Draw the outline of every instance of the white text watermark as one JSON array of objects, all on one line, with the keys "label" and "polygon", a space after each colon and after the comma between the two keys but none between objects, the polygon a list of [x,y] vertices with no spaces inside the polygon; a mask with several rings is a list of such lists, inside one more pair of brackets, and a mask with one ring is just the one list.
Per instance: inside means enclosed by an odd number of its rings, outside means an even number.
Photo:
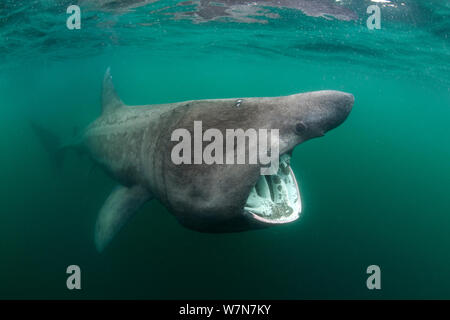
[{"label": "white text watermark", "polygon": [[[214,128],[209,128],[203,132],[202,121],[194,121],[193,138],[190,131],[184,128],[176,129],[172,132],[171,141],[179,142],[173,147],[171,154],[171,160],[175,165],[186,164],[258,164],[262,166],[260,170],[262,175],[268,175],[277,174],[279,163],[279,129],[255,129],[251,128],[244,131],[243,129],[225,129],[225,138],[221,130]],[[209,142],[205,147],[203,142]]]}]

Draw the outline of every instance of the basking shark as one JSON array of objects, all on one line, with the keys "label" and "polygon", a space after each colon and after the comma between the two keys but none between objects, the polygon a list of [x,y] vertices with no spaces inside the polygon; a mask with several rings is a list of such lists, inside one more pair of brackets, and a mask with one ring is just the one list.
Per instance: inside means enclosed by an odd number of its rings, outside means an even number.
[{"label": "basking shark", "polygon": [[[99,213],[95,229],[95,245],[101,252],[124,225],[143,204],[152,199],[158,199],[176,218],[185,227],[202,232],[235,232],[267,227],[292,222],[299,217],[301,210],[300,192],[296,178],[289,164],[293,148],[310,139],[322,136],[328,131],[340,125],[348,117],[354,102],[353,95],[338,91],[319,91],[275,97],[198,100],[156,105],[128,106],[121,101],[113,86],[112,79],[108,68],[103,81],[102,114],[71,142],[61,146],[56,159],[60,159],[62,150],[73,149],[89,154],[93,161],[105,169],[118,184],[106,200]],[[203,131],[212,128],[224,133],[229,129],[246,129],[255,128],[276,129],[279,133],[279,168],[273,175],[260,175],[261,164],[194,164],[175,164],[172,160],[172,151],[177,142],[172,140],[172,132],[181,127],[191,132],[195,121],[202,121]],[[48,150],[57,143],[57,139],[45,130],[34,125],[34,129]]]}]

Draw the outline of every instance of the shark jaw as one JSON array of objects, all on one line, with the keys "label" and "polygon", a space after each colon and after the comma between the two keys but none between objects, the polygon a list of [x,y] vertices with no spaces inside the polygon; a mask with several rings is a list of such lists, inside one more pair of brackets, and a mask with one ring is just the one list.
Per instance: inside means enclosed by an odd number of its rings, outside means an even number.
[{"label": "shark jaw", "polygon": [[287,152],[280,157],[279,169],[275,175],[261,175],[255,185],[251,190],[246,202],[244,209],[254,219],[267,224],[282,224],[294,221],[299,218],[301,211],[301,200],[298,185],[294,174],[290,166],[290,156]]}]

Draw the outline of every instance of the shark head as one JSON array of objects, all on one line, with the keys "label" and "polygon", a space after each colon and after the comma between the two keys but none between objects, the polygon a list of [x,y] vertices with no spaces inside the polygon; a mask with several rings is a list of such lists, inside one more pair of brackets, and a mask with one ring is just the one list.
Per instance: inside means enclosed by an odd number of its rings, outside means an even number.
[{"label": "shark head", "polygon": [[[226,99],[218,100],[202,100],[189,102],[179,108],[182,115],[176,122],[176,128],[183,128],[194,135],[196,130],[192,123],[201,122],[203,126],[197,132],[205,133],[212,129],[222,133],[222,137],[228,138],[226,130],[239,129],[244,131],[265,129],[269,131],[277,130],[278,136],[277,151],[273,148],[269,151],[272,156],[277,152],[275,171],[270,174],[261,174],[262,163],[191,163],[174,164],[166,157],[164,173],[164,193],[161,197],[182,224],[192,229],[207,232],[234,232],[288,223],[300,218],[301,204],[300,192],[295,175],[290,165],[292,151],[298,145],[313,138],[319,137],[343,123],[351,111],[354,101],[353,95],[338,91],[317,91],[279,97]],[[248,143],[245,147],[246,160],[250,159],[250,152],[255,150]],[[223,152],[225,158],[228,151],[224,147]],[[209,144],[203,140],[202,147]],[[209,137],[208,141],[218,140]]]},{"label": "shark head", "polygon": [[353,107],[354,101],[353,95],[344,92],[328,90],[297,94],[279,98],[277,102],[279,115],[273,122],[280,128],[280,136],[279,163],[277,172],[271,175],[260,175],[250,192],[244,207],[244,215],[259,222],[263,225],[271,225],[288,223],[298,219],[302,209],[300,192],[295,175],[290,165],[292,151],[298,145],[313,138],[321,137],[344,122]]}]

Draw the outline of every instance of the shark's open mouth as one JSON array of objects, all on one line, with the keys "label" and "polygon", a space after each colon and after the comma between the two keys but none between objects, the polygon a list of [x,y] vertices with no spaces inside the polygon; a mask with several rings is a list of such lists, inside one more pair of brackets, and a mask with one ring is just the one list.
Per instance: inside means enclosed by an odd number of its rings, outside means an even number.
[{"label": "shark's open mouth", "polygon": [[301,210],[301,200],[298,185],[293,172],[290,166],[290,157],[287,153],[280,157],[279,169],[276,174],[267,176],[261,175],[255,185],[252,189],[247,199],[244,209],[247,212],[255,219],[262,222],[272,224],[281,224],[291,222],[299,218]]}]

